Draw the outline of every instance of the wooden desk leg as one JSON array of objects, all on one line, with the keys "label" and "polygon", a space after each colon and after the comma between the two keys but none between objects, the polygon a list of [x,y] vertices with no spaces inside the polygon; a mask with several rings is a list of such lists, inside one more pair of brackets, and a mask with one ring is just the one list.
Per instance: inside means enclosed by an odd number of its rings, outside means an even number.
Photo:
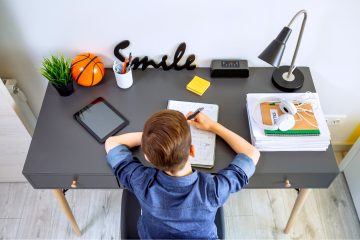
[{"label": "wooden desk leg", "polygon": [[297,217],[305,202],[308,196],[311,191],[311,189],[305,188],[304,189],[300,189],[299,193],[297,197],[294,205],[290,216],[287,223],[286,227],[284,231],[285,234],[288,234],[293,226]]},{"label": "wooden desk leg", "polygon": [[63,192],[61,189],[53,189],[53,193],[55,197],[60,205],[62,209],[70,223],[73,230],[76,234],[77,236],[81,236],[81,232],[79,228],[72,212],[67,201]]}]

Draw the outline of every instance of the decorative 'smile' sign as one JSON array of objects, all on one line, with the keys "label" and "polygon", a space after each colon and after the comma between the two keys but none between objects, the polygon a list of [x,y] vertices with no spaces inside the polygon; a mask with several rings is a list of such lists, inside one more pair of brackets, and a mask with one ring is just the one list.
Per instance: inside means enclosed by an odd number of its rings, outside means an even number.
[{"label": "decorative 'smile' sign", "polygon": [[[141,64],[141,69],[144,70],[149,66],[153,66],[154,68],[158,68],[162,67],[166,71],[171,69],[180,70],[186,69],[188,70],[192,70],[196,68],[196,64],[192,65],[195,60],[195,56],[196,55],[192,54],[188,56],[184,65],[178,65],[185,52],[186,48],[186,45],[183,41],[178,47],[176,51],[173,59],[173,63],[169,64],[165,63],[169,56],[164,55],[159,63],[156,63],[154,60],[150,59],[146,56],[141,58],[137,57],[133,58],[131,65],[132,69],[137,70]],[[114,49],[114,54],[116,58],[123,62],[125,61],[125,57],[121,54],[120,50],[126,49],[130,44],[130,40],[125,40],[116,45]]]}]

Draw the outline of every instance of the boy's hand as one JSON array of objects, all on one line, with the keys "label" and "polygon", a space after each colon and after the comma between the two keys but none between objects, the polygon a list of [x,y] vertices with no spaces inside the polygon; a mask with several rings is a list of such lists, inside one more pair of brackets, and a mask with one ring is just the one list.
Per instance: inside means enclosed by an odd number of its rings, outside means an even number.
[{"label": "boy's hand", "polygon": [[[200,113],[196,115],[196,117],[191,120],[188,120],[188,122],[189,124],[194,126],[197,128],[208,131],[212,131],[212,127],[214,126],[215,122],[212,120],[205,114],[201,112]],[[186,118],[192,114],[194,112],[189,112],[186,116]]]}]

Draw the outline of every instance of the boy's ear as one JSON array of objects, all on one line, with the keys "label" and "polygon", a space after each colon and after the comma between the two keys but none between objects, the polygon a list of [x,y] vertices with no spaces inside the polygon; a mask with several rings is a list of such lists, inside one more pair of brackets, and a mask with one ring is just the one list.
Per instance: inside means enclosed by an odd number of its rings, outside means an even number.
[{"label": "boy's ear", "polygon": [[194,145],[191,144],[190,146],[190,150],[189,155],[194,158],[195,156],[195,149]]}]

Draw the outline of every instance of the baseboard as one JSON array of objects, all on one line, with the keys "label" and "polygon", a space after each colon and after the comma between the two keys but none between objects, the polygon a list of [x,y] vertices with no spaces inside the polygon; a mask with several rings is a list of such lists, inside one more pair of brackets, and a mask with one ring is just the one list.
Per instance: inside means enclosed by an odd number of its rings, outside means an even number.
[{"label": "baseboard", "polygon": [[353,145],[352,143],[342,142],[331,142],[332,147],[335,152],[348,152],[351,148]]},{"label": "baseboard", "polygon": [[353,146],[348,152],[342,161],[340,162],[339,167],[341,171],[345,171],[344,170],[350,162],[354,160],[356,157],[360,155],[360,139],[358,139],[354,144]]}]

